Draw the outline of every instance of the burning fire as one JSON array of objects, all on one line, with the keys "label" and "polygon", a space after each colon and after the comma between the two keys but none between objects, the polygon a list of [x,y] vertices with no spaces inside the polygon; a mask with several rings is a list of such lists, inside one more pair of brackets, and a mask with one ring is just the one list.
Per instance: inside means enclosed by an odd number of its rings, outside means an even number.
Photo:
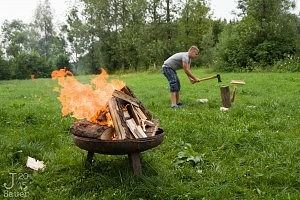
[{"label": "burning fire", "polygon": [[51,74],[52,79],[55,79],[60,77],[73,76],[73,74],[64,67],[64,69],[56,70],[54,70]]},{"label": "burning fire", "polygon": [[78,81],[74,76],[67,76],[67,72],[66,69],[61,69],[61,70],[52,72],[51,76],[53,79],[58,78],[58,82],[60,86],[60,95],[58,98],[62,105],[62,116],[70,115],[77,119],[87,119],[88,121],[102,125],[113,126],[113,123],[107,105],[108,102],[111,97],[114,90],[121,90],[125,85],[123,81],[117,80],[112,80],[109,84],[108,80],[109,74],[103,69],[101,69],[101,74],[96,76],[95,78],[91,80],[91,84],[83,84]]}]

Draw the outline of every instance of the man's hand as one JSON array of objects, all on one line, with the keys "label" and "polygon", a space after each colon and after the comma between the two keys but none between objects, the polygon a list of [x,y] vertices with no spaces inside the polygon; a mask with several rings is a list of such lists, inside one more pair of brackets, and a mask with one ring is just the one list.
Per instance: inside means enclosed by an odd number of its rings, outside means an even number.
[{"label": "man's hand", "polygon": [[201,79],[196,78],[194,79],[190,77],[189,78],[190,82],[193,84],[201,81],[199,80]]}]

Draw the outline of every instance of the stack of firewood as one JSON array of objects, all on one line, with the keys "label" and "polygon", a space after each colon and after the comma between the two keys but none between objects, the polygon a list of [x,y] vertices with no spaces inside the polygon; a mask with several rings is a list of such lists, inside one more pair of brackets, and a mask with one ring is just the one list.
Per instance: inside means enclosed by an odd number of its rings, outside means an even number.
[{"label": "stack of firewood", "polygon": [[[135,96],[129,88],[125,86],[121,91],[115,90],[111,98],[108,103],[108,107],[107,112],[103,112],[98,116],[97,121],[100,122],[96,124],[83,120],[74,123],[71,128],[71,132],[75,135],[83,137],[95,138],[105,140],[115,140],[134,139],[145,138],[150,137],[155,135],[158,129],[159,123],[158,121],[153,119],[150,113],[143,105]],[[106,121],[110,116],[114,126],[104,125],[99,125],[102,121]]]}]

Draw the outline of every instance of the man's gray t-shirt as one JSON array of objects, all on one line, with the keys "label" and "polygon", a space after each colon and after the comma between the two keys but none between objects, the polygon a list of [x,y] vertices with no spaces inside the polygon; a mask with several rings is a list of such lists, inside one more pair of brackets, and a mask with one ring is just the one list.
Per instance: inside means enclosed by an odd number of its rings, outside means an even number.
[{"label": "man's gray t-shirt", "polygon": [[175,70],[176,70],[182,66],[182,62],[184,62],[188,64],[192,63],[191,62],[191,60],[188,55],[188,52],[179,52],[181,53],[177,53],[173,55],[166,60],[164,61],[163,66],[164,67],[169,67]]}]

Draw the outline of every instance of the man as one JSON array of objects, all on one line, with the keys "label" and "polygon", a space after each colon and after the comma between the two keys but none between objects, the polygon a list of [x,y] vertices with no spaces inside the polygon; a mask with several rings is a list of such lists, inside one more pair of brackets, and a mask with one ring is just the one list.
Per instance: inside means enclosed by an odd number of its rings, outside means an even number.
[{"label": "man", "polygon": [[163,62],[162,71],[169,83],[170,91],[171,104],[171,108],[179,108],[182,104],[179,100],[180,82],[176,72],[177,68],[178,69],[182,66],[184,71],[188,77],[191,83],[193,84],[200,81],[197,77],[192,74],[190,65],[192,60],[193,59],[194,59],[198,56],[199,50],[196,46],[191,46],[188,52],[183,52],[177,53],[173,55]]}]

